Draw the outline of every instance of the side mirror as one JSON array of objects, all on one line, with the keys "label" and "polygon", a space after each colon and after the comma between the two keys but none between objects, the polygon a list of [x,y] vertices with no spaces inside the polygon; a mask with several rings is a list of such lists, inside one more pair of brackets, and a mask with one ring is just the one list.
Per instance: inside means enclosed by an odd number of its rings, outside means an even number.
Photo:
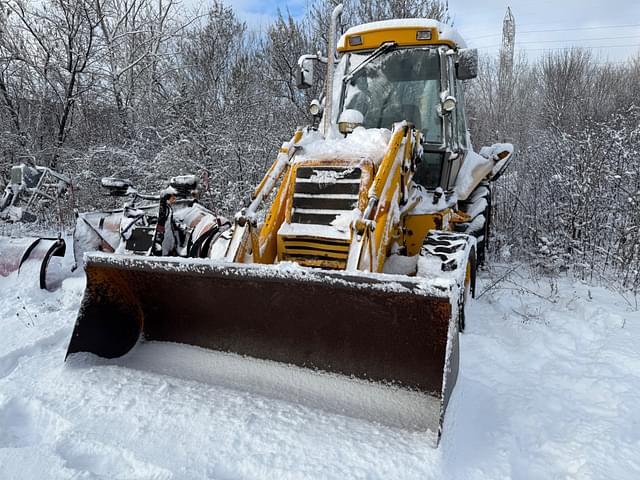
[{"label": "side mirror", "polygon": [[299,58],[298,63],[298,70],[296,76],[297,89],[303,89],[310,88],[313,84],[313,77],[314,63],[317,59],[317,55],[304,55]]},{"label": "side mirror", "polygon": [[478,65],[478,53],[477,49],[471,49],[467,48],[458,50],[458,58],[456,66],[456,75],[459,80],[469,80],[477,77]]}]

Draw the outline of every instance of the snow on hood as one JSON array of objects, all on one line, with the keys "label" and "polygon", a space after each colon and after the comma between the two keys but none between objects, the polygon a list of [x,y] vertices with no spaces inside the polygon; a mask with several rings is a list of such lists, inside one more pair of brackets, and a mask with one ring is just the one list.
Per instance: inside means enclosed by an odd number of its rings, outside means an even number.
[{"label": "snow on hood", "polygon": [[366,129],[362,127],[358,127],[350,134],[344,137],[326,139],[318,132],[311,132],[303,137],[298,144],[301,149],[297,156],[298,159],[303,160],[322,158],[365,158],[373,161],[376,166],[380,164],[387,150],[391,135],[391,131],[385,128],[377,129]]}]

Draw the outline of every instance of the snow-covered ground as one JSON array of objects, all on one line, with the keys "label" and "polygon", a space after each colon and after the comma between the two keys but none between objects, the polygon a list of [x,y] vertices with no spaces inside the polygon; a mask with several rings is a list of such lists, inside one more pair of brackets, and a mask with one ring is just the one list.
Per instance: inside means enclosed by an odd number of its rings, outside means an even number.
[{"label": "snow-covered ground", "polygon": [[[353,386],[299,370],[178,345],[148,344],[137,347],[127,356],[113,363],[82,355],[64,364],[64,356],[84,287],[83,277],[68,278],[56,292],[41,292],[24,277],[0,278],[0,479],[85,478],[124,479],[350,479],[640,479],[640,317],[634,301],[606,288],[590,287],[565,278],[533,280],[515,270],[497,285],[491,286],[507,267],[495,267],[492,275],[484,274],[478,291],[488,290],[469,309],[467,331],[461,338],[461,372],[448,412],[440,448],[431,449],[428,437],[406,426],[420,419],[408,396],[392,398],[362,386]],[[406,427],[387,426],[389,419]],[[351,397],[369,397],[359,404]]]}]

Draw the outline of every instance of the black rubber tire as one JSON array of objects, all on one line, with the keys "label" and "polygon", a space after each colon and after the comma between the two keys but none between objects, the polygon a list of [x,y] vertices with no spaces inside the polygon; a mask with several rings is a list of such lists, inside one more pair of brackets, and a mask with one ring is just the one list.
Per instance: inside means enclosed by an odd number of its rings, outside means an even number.
[{"label": "black rubber tire", "polygon": [[[482,181],[470,195],[468,201],[459,202],[459,209],[465,213],[471,209],[473,204],[472,200],[477,200],[476,196],[479,191],[486,189],[485,193],[480,196],[485,199],[487,204],[484,210],[471,219],[469,223],[461,224],[457,226],[456,231],[474,236],[478,239],[476,252],[477,266],[485,265],[486,253],[489,243],[491,215],[491,183],[487,181]],[[469,232],[469,226],[479,215],[483,215],[485,219],[483,227],[473,232]]]},{"label": "black rubber tire", "polygon": [[466,306],[470,299],[475,297],[476,277],[477,267],[478,269],[476,251],[472,247],[468,261],[471,265],[471,268],[469,285],[465,284],[459,300],[459,315],[458,326],[460,334],[464,332],[466,319]]}]

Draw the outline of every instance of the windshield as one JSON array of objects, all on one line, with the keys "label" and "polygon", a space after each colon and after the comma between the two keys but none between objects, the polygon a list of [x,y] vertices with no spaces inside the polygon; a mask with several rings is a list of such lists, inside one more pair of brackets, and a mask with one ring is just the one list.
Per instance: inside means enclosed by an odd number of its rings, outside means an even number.
[{"label": "windshield", "polygon": [[[363,114],[365,128],[390,128],[394,122],[405,120],[413,123],[425,134],[427,143],[442,143],[442,120],[437,111],[440,93],[440,64],[438,52],[434,49],[404,49],[386,53],[371,61],[353,75],[346,85],[343,109],[355,109]],[[367,58],[368,54],[350,54],[350,70],[352,71]]]}]

